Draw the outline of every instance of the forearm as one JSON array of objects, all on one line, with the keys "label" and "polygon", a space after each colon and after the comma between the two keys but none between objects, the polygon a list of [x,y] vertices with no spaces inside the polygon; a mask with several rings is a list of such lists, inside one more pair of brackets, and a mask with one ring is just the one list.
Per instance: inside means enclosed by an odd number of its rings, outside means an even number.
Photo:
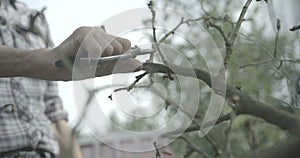
[{"label": "forearm", "polygon": [[70,78],[70,74],[71,74],[68,70],[64,69],[58,68],[54,64],[58,57],[56,55],[52,50],[43,49],[31,50],[23,50],[4,46],[0,46],[0,77],[26,77],[43,79],[48,80],[63,80],[66,78]]},{"label": "forearm", "polygon": [[27,70],[29,65],[28,64],[29,61],[32,57],[32,53],[29,51],[18,49],[8,47],[4,46],[0,46],[0,77],[16,77],[23,76],[24,74]]},{"label": "forearm", "polygon": [[47,49],[29,50],[25,50],[8,47],[4,46],[0,46],[0,77],[28,77],[39,78],[44,75],[41,73],[47,72],[45,68],[40,68],[47,65],[47,69],[50,69],[52,64],[50,64],[46,62],[50,62],[54,63],[54,55],[50,54]]},{"label": "forearm", "polygon": [[64,157],[73,158],[82,158],[82,156],[79,145],[78,144],[74,135],[73,136],[70,129],[68,126],[66,121],[64,120],[59,120],[54,124],[53,125],[53,129],[58,142],[59,142],[60,150],[60,158],[66,158]]}]

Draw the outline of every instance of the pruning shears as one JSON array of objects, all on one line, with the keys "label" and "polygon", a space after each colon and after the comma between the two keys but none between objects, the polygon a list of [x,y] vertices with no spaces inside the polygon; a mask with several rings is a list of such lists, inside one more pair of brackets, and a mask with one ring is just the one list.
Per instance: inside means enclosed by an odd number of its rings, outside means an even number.
[{"label": "pruning shears", "polygon": [[[82,58],[76,59],[82,61],[82,62],[86,62],[89,66],[97,66],[97,65],[105,63],[119,60],[123,60],[127,59],[134,58],[139,55],[153,54],[157,51],[154,49],[142,49],[136,46],[132,48],[131,48],[128,53],[123,54],[119,55],[115,55],[111,56],[96,58]],[[55,65],[58,67],[62,68],[66,67],[65,60],[69,60],[72,63],[74,63],[75,59],[75,57],[70,57],[67,59],[61,59],[55,62]]]}]

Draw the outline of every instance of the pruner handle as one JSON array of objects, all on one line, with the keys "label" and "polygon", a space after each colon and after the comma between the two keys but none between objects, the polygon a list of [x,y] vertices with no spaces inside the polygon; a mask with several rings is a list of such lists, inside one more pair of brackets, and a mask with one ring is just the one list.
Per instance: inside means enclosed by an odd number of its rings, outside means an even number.
[{"label": "pruner handle", "polygon": [[[126,53],[119,55],[110,56],[98,58],[79,58],[80,61],[87,62],[89,66],[94,66],[105,63],[114,61],[127,59],[132,58],[134,58],[139,55],[143,55],[155,53],[157,51],[154,49],[141,49],[138,47],[134,47],[128,52],[130,53]],[[58,67],[63,68],[67,67],[66,64],[67,66],[66,62],[68,62],[72,64],[73,65],[75,61],[76,57],[68,57],[68,59],[60,59],[55,62],[55,65]]]}]

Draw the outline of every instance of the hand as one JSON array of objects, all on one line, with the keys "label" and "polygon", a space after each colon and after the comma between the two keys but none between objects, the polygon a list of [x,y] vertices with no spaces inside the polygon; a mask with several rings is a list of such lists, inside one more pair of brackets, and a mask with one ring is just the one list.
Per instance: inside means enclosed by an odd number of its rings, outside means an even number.
[{"label": "hand", "polygon": [[61,44],[57,47],[51,50],[46,53],[48,57],[42,56],[37,59],[40,63],[42,62],[47,65],[47,63],[51,62],[51,67],[48,68],[47,75],[42,78],[53,80],[69,80],[73,79],[77,80],[108,75],[114,73],[130,72],[139,70],[142,68],[142,64],[136,59],[131,59],[114,62],[103,64],[94,68],[91,68],[87,65],[82,64],[84,63],[76,62],[74,68],[77,70],[73,70],[73,77],[71,71],[71,66],[69,69],[56,67],[54,64],[57,60],[61,59],[65,59],[69,57],[83,57],[96,58],[113,55],[122,54],[129,50],[131,47],[130,41],[126,39],[120,37],[116,37],[108,34],[103,30],[99,27],[81,27],[76,30]]}]

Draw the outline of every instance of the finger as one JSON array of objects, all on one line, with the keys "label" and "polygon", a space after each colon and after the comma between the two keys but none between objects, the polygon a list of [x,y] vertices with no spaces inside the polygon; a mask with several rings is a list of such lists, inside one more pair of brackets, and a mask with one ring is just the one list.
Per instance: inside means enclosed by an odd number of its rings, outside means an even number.
[{"label": "finger", "polygon": [[113,54],[113,46],[112,46],[110,41],[109,40],[108,38],[107,40],[107,35],[105,31],[102,29],[98,27],[93,27],[92,35],[96,40],[102,48],[103,49],[102,56],[109,56]]},{"label": "finger", "polygon": [[80,56],[84,56],[84,54],[88,54],[86,55],[90,58],[96,58],[101,57],[101,56],[103,52],[103,48],[97,41],[93,36],[87,36],[83,42],[81,46],[78,51],[79,51],[78,54]]},{"label": "finger", "polygon": [[113,55],[117,55],[123,53],[123,48],[122,44],[118,41],[116,37],[109,35],[106,36],[106,37],[110,43],[113,48]]},{"label": "finger", "polygon": [[[80,53],[79,49],[82,45],[82,43],[84,40],[86,36],[91,30],[91,28],[89,27],[81,27],[77,29],[66,39],[58,46],[55,48],[54,49],[55,54],[57,55],[59,59],[70,57],[74,57]],[[82,56],[87,56],[87,54],[82,54],[84,53],[78,55]]]},{"label": "finger", "polygon": [[102,36],[99,36],[95,37],[98,43],[102,46],[103,50],[101,58],[102,57],[104,57],[113,55],[114,49],[110,42]]},{"label": "finger", "polygon": [[122,51],[121,52],[122,54],[129,50],[131,47],[131,42],[127,39],[121,37],[117,37],[110,35],[108,35],[112,38],[113,38],[117,41],[122,45]]}]

